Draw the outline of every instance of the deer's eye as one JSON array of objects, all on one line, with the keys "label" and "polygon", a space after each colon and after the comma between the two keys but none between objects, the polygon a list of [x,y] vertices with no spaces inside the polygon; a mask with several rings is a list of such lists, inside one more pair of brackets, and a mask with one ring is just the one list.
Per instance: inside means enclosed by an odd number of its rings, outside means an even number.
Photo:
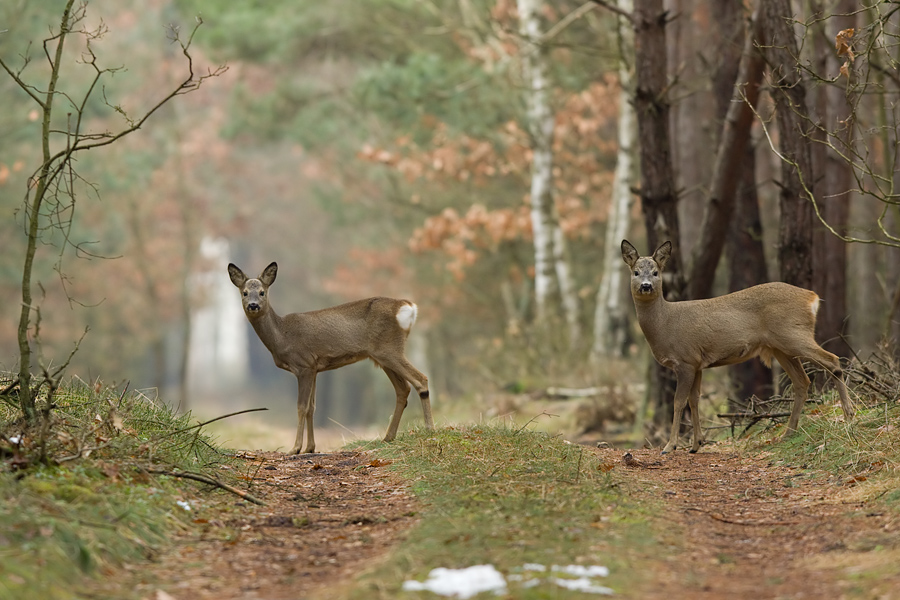
[{"label": "deer's eye", "polygon": [[639,276],[639,273],[636,269],[634,272],[634,276]]},{"label": "deer's eye", "polygon": [[265,291],[261,291],[260,294],[261,298],[263,296],[265,296]]},{"label": "deer's eye", "polygon": [[243,295],[244,297],[248,296],[248,292],[247,291],[243,291]]},{"label": "deer's eye", "polygon": [[656,269],[653,273],[654,278],[655,277],[659,275],[659,273]]}]

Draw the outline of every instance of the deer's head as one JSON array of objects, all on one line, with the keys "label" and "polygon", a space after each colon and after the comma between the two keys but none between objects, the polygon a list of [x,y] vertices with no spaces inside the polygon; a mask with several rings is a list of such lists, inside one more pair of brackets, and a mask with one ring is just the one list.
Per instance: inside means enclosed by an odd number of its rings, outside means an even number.
[{"label": "deer's head", "polygon": [[654,299],[662,294],[662,272],[671,255],[672,247],[671,242],[667,241],[658,247],[651,257],[641,257],[635,247],[626,240],[622,240],[621,248],[623,259],[632,271],[631,286],[632,296],[636,299],[643,299],[650,300]]},{"label": "deer's head", "polygon": [[252,319],[265,314],[269,307],[267,293],[269,288],[276,278],[277,272],[277,263],[273,262],[266,267],[257,279],[249,279],[240,268],[233,264],[228,264],[228,273],[233,284],[241,290],[243,309],[248,318]]}]

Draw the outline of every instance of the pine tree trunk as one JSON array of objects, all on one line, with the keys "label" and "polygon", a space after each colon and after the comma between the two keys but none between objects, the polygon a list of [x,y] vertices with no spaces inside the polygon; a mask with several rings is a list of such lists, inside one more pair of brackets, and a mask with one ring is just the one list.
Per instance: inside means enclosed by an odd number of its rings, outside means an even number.
[{"label": "pine tree trunk", "polygon": [[[840,356],[851,356],[851,350],[842,336],[846,330],[847,306],[847,259],[846,244],[820,224],[816,223],[814,239],[815,257],[814,268],[815,290],[823,299],[816,323],[817,337],[824,348]],[[821,145],[821,160],[823,177],[817,179],[816,198],[825,221],[840,234],[845,235],[847,230],[852,182],[851,165],[825,145]],[[826,129],[838,128],[830,142],[844,153],[852,142],[852,107],[847,98],[848,86],[821,86],[820,116]],[[854,0],[842,0],[832,17],[827,19],[822,51],[825,57],[823,73],[839,73],[840,63],[831,43],[838,31],[856,27],[855,4]]]},{"label": "pine tree trunk", "polygon": [[[664,290],[667,300],[683,299],[683,282],[679,227],[669,131],[669,103],[666,93],[668,86],[667,76],[665,26],[668,15],[664,9],[662,0],[636,0],[633,21],[636,53],[635,68],[636,91],[634,101],[638,125],[641,170],[640,197],[650,253],[665,241],[671,241],[674,248],[664,276]],[[651,371],[649,400],[654,409],[654,423],[664,428],[671,423],[674,409],[675,374],[654,361]]]},{"label": "pine tree trunk", "polygon": [[[715,269],[723,244],[729,266],[728,292],[743,289],[768,281],[762,242],[762,230],[755,179],[755,152],[750,135],[753,116],[751,107],[756,104],[764,67],[763,59],[756,47],[761,31],[758,11],[754,14],[749,32],[744,31],[745,12],[740,4],[729,2],[716,2],[711,5],[714,26],[722,35],[712,85],[716,100],[717,119],[724,122],[704,226],[701,230],[701,242],[697,245],[690,278],[690,298],[702,298],[711,296]],[[729,408],[733,413],[746,410],[746,400],[754,395],[760,398],[768,397],[772,390],[772,373],[761,361],[751,360],[730,367]],[[716,197],[728,202],[728,209],[716,205]],[[707,231],[708,226],[719,231]],[[706,262],[696,256],[706,256]]]},{"label": "pine tree trunk", "polygon": [[791,23],[792,13],[789,0],[761,0],[761,12],[766,41],[765,56],[771,72],[770,85],[775,104],[781,156],[780,209],[781,216],[778,254],[781,280],[807,289],[812,287],[812,229],[813,209],[808,190],[815,179],[808,140],[804,133],[809,124],[805,87],[797,67],[799,59],[797,43]]},{"label": "pine tree trunk", "polygon": [[[719,30],[732,32],[722,43],[721,62],[714,81],[717,99],[718,119],[724,119],[698,242],[693,251],[687,292],[690,299],[710,298],[717,268],[730,228],[738,186],[745,168],[746,149],[752,140],[750,134],[765,62],[753,44],[758,43],[760,31],[758,14],[755,19],[751,37],[743,35],[741,22],[742,8],[734,3],[720,3],[715,13]],[[743,46],[743,51],[733,51]]]}]

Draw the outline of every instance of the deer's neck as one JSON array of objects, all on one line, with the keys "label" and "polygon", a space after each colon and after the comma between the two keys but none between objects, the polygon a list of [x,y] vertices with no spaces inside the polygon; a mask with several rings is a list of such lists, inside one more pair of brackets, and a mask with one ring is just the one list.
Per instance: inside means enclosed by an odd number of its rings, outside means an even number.
[{"label": "deer's neck", "polygon": [[664,334],[665,325],[669,320],[669,312],[671,308],[671,303],[667,302],[661,294],[652,299],[643,299],[635,296],[634,301],[639,324],[641,329],[651,346],[654,346],[656,341]]},{"label": "deer's neck", "polygon": [[283,332],[283,319],[269,306],[264,313],[250,320],[251,324],[258,336],[265,346],[273,355],[277,355],[283,346],[284,335]]}]

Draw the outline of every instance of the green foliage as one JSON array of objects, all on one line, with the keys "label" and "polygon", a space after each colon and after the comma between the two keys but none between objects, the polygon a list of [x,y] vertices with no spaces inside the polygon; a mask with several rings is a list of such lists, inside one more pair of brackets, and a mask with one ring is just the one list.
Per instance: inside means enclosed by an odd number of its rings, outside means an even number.
[{"label": "green foliage", "polygon": [[[629,545],[632,551],[652,542],[641,511],[620,489],[621,484],[589,450],[543,433],[500,426],[475,426],[403,435],[392,444],[379,447],[379,455],[394,460],[394,467],[411,485],[426,507],[420,523],[409,535],[403,546],[379,571],[379,575],[363,579],[355,597],[396,598],[404,579],[424,580],[433,566],[459,568],[488,563],[505,573],[514,573],[526,563],[600,565],[609,567],[612,575],[601,583],[615,588],[626,583],[615,574],[626,559],[618,545]],[[516,598],[548,598],[548,584],[514,590]],[[577,593],[553,588],[557,598],[581,597]]]},{"label": "green foliage", "polygon": [[237,86],[230,101],[233,114],[237,116],[224,127],[222,134],[227,138],[232,139],[242,136],[261,141],[276,141],[286,139],[311,147],[317,147],[323,144],[339,143],[345,133],[346,117],[335,100],[307,82],[286,79],[280,80],[269,94],[257,95],[245,85]]},{"label": "green foliage", "polygon": [[284,66],[323,57],[332,60],[343,58],[363,59],[382,58],[391,54],[404,45],[407,37],[399,34],[415,30],[416,22],[422,18],[420,4],[409,0],[341,0],[297,3],[290,0],[255,0],[237,3],[226,0],[177,0],[174,5],[184,18],[200,15],[209,28],[205,41],[224,60],[234,59]]},{"label": "green foliage", "polygon": [[435,121],[446,124],[452,131],[475,137],[491,137],[508,121],[514,119],[522,104],[521,94],[510,93],[509,88],[497,85],[497,75],[488,73],[458,56],[449,57],[430,52],[412,54],[401,60],[382,63],[362,74],[356,86],[356,92],[363,107],[400,130],[417,133],[415,141],[420,144],[430,143]]},{"label": "green foliage", "polygon": [[137,393],[123,395],[109,389],[97,390],[81,381],[72,381],[57,392],[49,421],[29,430],[17,416],[17,411],[6,404],[0,404],[0,596],[4,598],[70,598],[81,577],[103,574],[108,568],[148,557],[191,513],[176,502],[191,498],[190,485],[177,480],[150,474],[153,468],[202,470],[221,464],[225,459],[198,429],[190,426],[190,415],[176,416],[170,409]]}]

